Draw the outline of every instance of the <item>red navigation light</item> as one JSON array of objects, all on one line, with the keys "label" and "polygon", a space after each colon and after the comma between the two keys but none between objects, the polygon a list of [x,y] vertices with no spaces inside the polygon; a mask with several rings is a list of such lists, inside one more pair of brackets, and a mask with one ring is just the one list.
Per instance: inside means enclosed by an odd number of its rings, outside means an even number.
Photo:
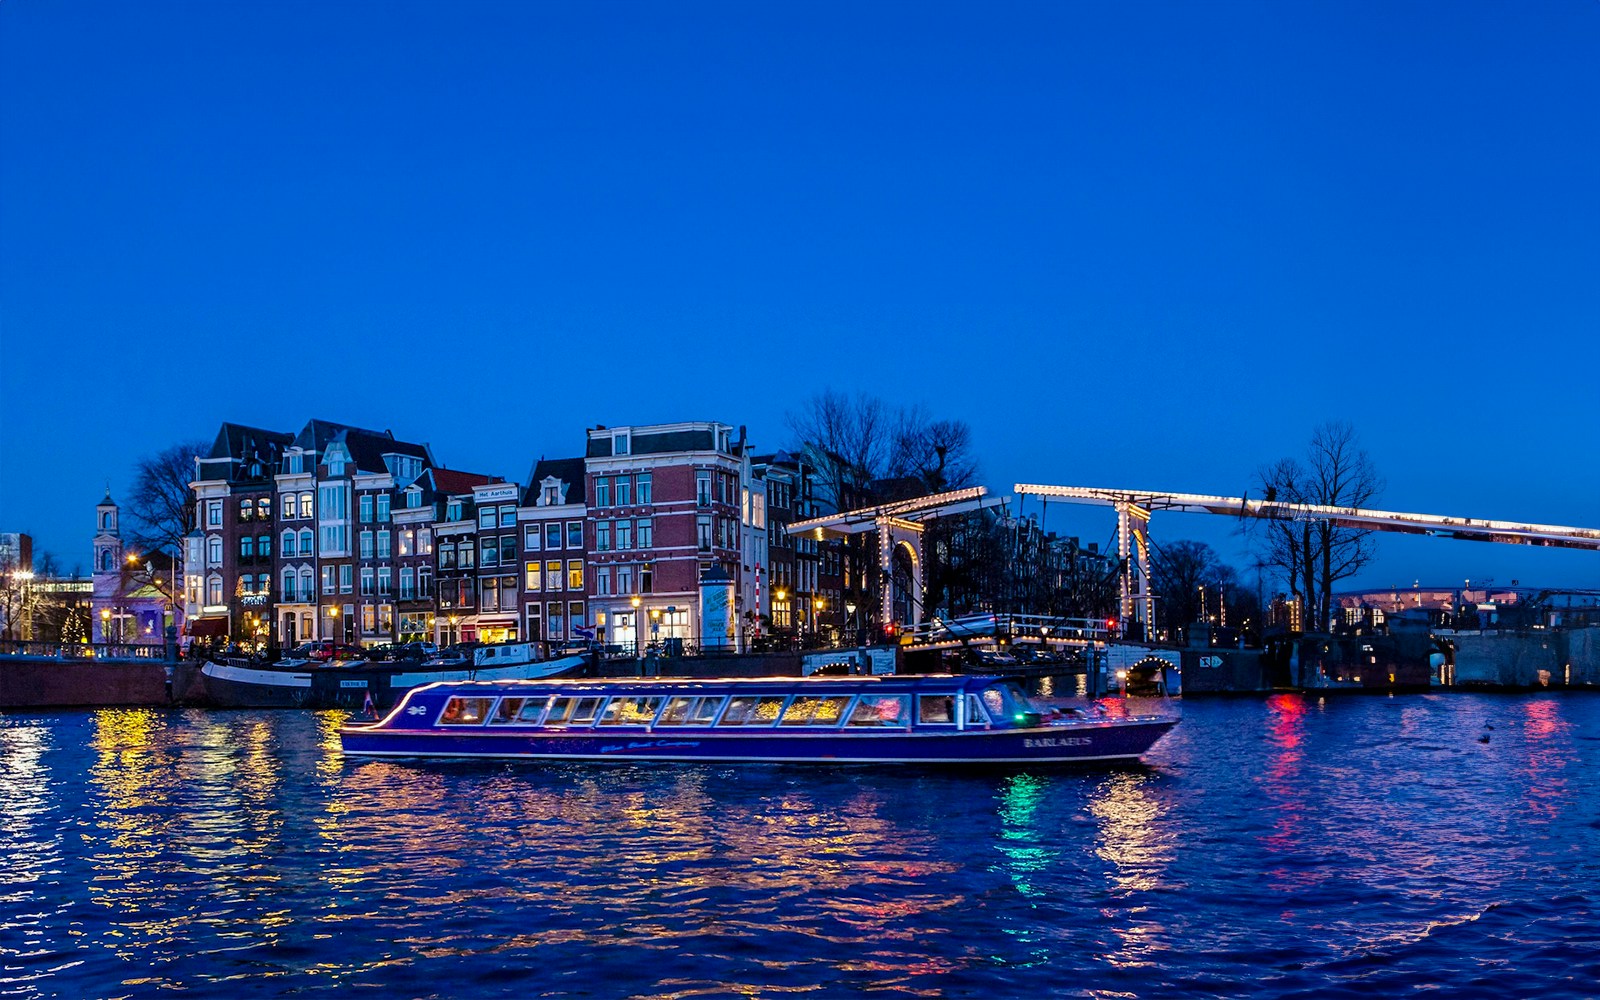
[{"label": "red navigation light", "polygon": [[1106,627],[1108,631],[1115,631],[1117,626],[1117,619],[1114,617],[1109,617],[1106,621]]}]

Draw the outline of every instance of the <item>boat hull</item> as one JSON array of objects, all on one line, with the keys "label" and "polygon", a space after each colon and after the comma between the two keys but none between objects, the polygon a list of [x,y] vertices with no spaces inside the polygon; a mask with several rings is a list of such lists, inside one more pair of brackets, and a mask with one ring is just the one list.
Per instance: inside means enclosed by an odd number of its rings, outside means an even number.
[{"label": "boat hull", "polygon": [[674,731],[497,732],[479,729],[469,733],[350,726],[340,732],[345,754],[355,756],[434,758],[491,758],[495,759],[808,763],[1044,764],[1101,763],[1138,759],[1177,722],[1173,718],[1100,721],[1003,730],[942,733],[908,732],[859,734],[821,733]]}]

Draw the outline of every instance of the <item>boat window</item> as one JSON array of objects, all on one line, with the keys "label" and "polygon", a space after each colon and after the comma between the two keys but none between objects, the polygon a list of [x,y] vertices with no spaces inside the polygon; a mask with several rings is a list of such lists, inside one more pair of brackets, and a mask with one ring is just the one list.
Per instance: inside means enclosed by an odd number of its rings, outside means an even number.
[{"label": "boat window", "polygon": [[949,694],[938,694],[936,695],[918,695],[918,723],[923,724],[954,724],[954,696]]},{"label": "boat window", "polygon": [[966,697],[967,705],[967,714],[966,725],[971,726],[983,727],[988,725],[990,721],[977,695],[969,693]]},{"label": "boat window", "polygon": [[600,704],[606,699],[599,697],[585,697],[576,699],[570,720],[572,725],[585,725],[592,724]]},{"label": "boat window", "polygon": [[658,721],[658,725],[681,725],[686,724],[691,706],[699,699],[690,697],[673,697],[668,702]]},{"label": "boat window", "polygon": [[620,697],[611,699],[597,725],[602,726],[647,726],[655,717],[665,699],[659,695],[647,697]]},{"label": "boat window", "polygon": [[572,708],[574,699],[562,696],[556,696],[551,698],[549,711],[544,720],[544,726],[560,726],[565,725]]},{"label": "boat window", "polygon": [[829,696],[823,697],[799,696],[792,701],[781,719],[781,724],[788,726],[836,726],[842,717],[845,705],[849,702],[851,696]]},{"label": "boat window", "polygon": [[998,720],[1012,720],[1018,718],[1022,713],[1033,711],[1033,707],[1019,685],[1014,682],[1008,682],[991,685],[981,692],[981,698],[991,717]]},{"label": "boat window", "polygon": [[482,725],[488,715],[490,707],[494,700],[492,697],[458,697],[449,698],[439,719],[440,725]]},{"label": "boat window", "polygon": [[847,725],[851,727],[905,727],[909,720],[909,700],[907,696],[863,695],[850,715]]},{"label": "boat window", "polygon": [[[550,699],[542,698],[527,698],[517,718],[518,722],[528,724],[537,723]],[[567,699],[557,699],[563,701]]]},{"label": "boat window", "polygon": [[778,696],[736,696],[730,699],[729,706],[718,726],[756,725],[769,726],[775,723],[787,696]]},{"label": "boat window", "polygon": [[705,726],[711,725],[717,714],[726,700],[724,696],[707,696],[699,699],[691,711],[687,724]]},{"label": "boat window", "polygon": [[493,715],[490,719],[490,725],[501,725],[510,724],[517,721],[527,699],[521,698],[502,698],[496,707]]}]

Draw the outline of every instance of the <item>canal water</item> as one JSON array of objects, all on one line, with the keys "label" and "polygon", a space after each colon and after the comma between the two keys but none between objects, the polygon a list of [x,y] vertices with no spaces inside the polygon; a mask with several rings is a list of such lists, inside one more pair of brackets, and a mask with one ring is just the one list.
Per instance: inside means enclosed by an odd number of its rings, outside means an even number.
[{"label": "canal water", "polygon": [[116,710],[0,716],[0,996],[47,997],[354,995],[388,997],[871,996],[966,997],[1397,997],[1436,990],[1433,996],[1596,997],[1600,986],[1600,695],[1449,695],[1188,701],[1184,721],[1139,767],[1105,771],[986,772],[761,766],[418,765],[341,759],[335,713]]}]

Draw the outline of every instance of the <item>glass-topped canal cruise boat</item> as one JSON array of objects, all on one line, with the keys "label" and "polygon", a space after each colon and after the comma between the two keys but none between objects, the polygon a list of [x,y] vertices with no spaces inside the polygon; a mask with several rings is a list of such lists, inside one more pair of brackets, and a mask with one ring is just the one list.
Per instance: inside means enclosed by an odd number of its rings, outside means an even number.
[{"label": "glass-topped canal cruise boat", "polygon": [[347,725],[339,732],[346,755],[412,757],[862,763],[1058,763],[1136,760],[1179,720],[1167,715],[1108,717],[1038,712],[1016,681],[998,676],[916,676],[708,679],[546,680],[431,684],[411,690],[396,707],[376,723]]}]

